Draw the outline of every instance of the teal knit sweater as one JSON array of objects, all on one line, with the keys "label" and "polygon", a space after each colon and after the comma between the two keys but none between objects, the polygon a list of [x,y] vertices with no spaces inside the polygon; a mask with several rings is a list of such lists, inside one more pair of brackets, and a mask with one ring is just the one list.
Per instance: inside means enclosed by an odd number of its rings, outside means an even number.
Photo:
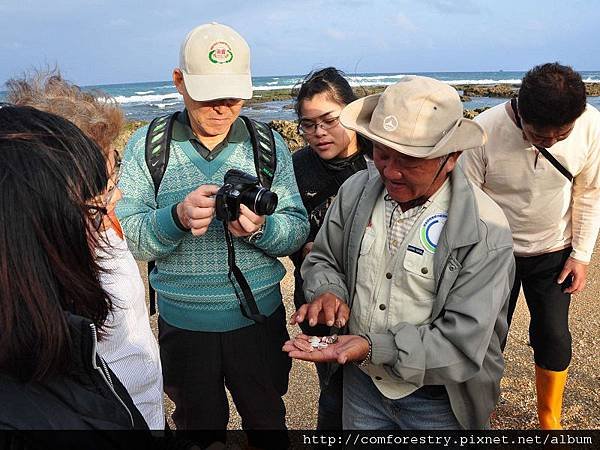
[{"label": "teal knit sweater", "polygon": [[[255,175],[252,145],[249,140],[239,143],[230,143],[210,162],[201,157],[189,141],[181,142],[172,141],[169,162],[156,197],[152,180],[145,161],[145,138],[148,127],[143,127],[134,134],[126,146],[119,185],[123,196],[116,209],[131,251],[138,260],[156,260],[156,269],[149,275],[150,282],[158,295],[158,304],[161,317],[170,324],[179,328],[197,331],[227,331],[241,328],[255,323],[242,315],[233,288],[228,279],[227,248],[222,223],[214,218],[204,236],[194,236],[176,225],[171,214],[171,207],[184,199],[187,194],[203,184],[222,185],[226,171],[233,167]],[[279,283],[285,274],[285,269],[277,257],[291,254],[302,245],[308,234],[307,215],[298,192],[290,152],[280,135],[275,132],[277,167],[271,190],[278,195],[279,202],[274,215],[267,216],[263,237],[253,244],[234,237],[237,264],[245,276],[253,292],[260,312],[268,316],[282,303]]]}]

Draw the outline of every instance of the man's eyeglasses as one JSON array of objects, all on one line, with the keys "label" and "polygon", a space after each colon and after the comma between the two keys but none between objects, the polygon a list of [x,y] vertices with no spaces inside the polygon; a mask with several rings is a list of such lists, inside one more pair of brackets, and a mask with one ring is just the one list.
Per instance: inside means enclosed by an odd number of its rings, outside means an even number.
[{"label": "man's eyeglasses", "polygon": [[307,119],[300,119],[298,126],[298,133],[303,134],[311,135],[316,133],[319,126],[324,130],[327,130],[333,128],[339,124],[339,116],[335,117],[327,118],[317,122]]}]

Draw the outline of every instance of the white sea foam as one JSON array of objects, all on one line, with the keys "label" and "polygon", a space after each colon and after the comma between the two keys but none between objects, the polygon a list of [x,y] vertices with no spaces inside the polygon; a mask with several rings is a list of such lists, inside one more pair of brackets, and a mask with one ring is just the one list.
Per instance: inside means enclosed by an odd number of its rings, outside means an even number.
[{"label": "white sea foam", "polygon": [[156,94],[152,95],[145,95],[123,96],[116,96],[115,98],[119,104],[139,103],[155,103],[162,102],[165,100],[175,100],[182,101],[183,97],[179,93],[175,92],[176,93],[172,93],[161,95]]},{"label": "white sea foam", "polygon": [[[380,85],[387,86],[395,83],[406,75],[399,74],[397,75],[358,76],[347,76],[349,84],[354,87]],[[457,80],[441,80],[447,83],[453,85],[463,84],[467,85],[476,84],[488,85],[497,84],[521,84],[521,79],[459,79]],[[296,84],[278,84],[275,82],[268,82],[264,85],[258,86],[253,86],[254,91],[263,91],[285,89],[291,89],[299,86]],[[586,82],[595,80],[583,80]]]},{"label": "white sea foam", "polygon": [[156,92],[153,90],[149,90],[151,91],[136,91],[135,94],[140,95],[145,95],[150,94]]},{"label": "white sea foam", "polygon": [[260,91],[272,90],[287,89],[291,89],[295,87],[295,85],[291,84],[285,84],[285,85],[265,86],[253,86],[253,90]]},{"label": "white sea foam", "polygon": [[167,103],[160,103],[156,104],[154,103],[149,106],[151,106],[156,107],[160,109],[164,109],[167,107],[168,107],[181,104],[181,102],[169,102]]}]

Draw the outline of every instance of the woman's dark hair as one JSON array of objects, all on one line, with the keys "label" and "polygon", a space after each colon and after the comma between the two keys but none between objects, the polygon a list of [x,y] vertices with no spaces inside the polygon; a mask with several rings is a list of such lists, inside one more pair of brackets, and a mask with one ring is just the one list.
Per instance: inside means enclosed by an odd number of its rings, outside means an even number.
[{"label": "woman's dark hair", "polygon": [[354,101],[357,97],[345,77],[343,72],[332,67],[325,68],[310,72],[303,80],[295,96],[294,108],[298,117],[301,117],[301,105],[303,100],[310,99],[318,94],[325,93],[330,97],[332,101],[344,106]]},{"label": "woman's dark hair", "polygon": [[[328,67],[310,72],[303,80],[300,86],[295,93],[294,109],[298,117],[301,118],[301,107],[304,100],[310,99],[319,94],[326,93],[332,101],[344,106],[356,100],[357,97],[352,88],[345,77],[345,73],[333,67]],[[357,134],[357,139],[359,150],[371,156],[372,151],[372,143],[361,135]]]},{"label": "woman's dark hair", "polygon": [[580,75],[570,67],[561,65],[557,63],[547,63],[533,68],[524,75],[518,97],[519,113],[523,121],[536,127],[560,127],[574,122],[584,111],[586,107],[586,89]]},{"label": "woman's dark hair", "polygon": [[28,107],[3,106],[0,110],[0,246],[0,372],[9,374],[24,381],[41,380],[68,369],[71,359],[71,346],[65,311],[88,318],[100,329],[111,307],[110,298],[100,285],[100,269],[95,260],[95,249],[99,242],[90,231],[88,204],[105,190],[108,178],[106,162],[101,149],[74,125],[63,118]]}]

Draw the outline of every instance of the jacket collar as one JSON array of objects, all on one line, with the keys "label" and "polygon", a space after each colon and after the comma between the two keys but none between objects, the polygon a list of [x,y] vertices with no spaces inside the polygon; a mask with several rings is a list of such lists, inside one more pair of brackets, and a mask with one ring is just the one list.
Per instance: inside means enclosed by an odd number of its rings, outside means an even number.
[{"label": "jacket collar", "polygon": [[[450,176],[452,186],[448,218],[440,239],[436,253],[436,259],[440,258],[446,260],[449,252],[458,248],[472,245],[480,241],[481,237],[478,224],[479,220],[479,212],[474,191],[459,165],[456,165]],[[369,176],[357,206],[356,214],[354,217],[348,245],[349,261],[357,261],[364,231],[368,224],[375,204],[384,187],[378,172],[372,163],[368,161],[367,165]]]},{"label": "jacket collar", "polygon": [[95,369],[96,351],[97,339],[95,325],[88,319],[65,311],[65,316],[69,330],[72,348],[72,364],[71,371],[75,373],[88,372]]},{"label": "jacket collar", "polygon": [[475,195],[472,186],[467,179],[461,167],[457,164],[451,174],[452,191],[450,201],[448,218],[443,233],[443,237],[447,246],[450,251],[457,248],[473,245],[481,240],[479,228],[479,211]]}]

